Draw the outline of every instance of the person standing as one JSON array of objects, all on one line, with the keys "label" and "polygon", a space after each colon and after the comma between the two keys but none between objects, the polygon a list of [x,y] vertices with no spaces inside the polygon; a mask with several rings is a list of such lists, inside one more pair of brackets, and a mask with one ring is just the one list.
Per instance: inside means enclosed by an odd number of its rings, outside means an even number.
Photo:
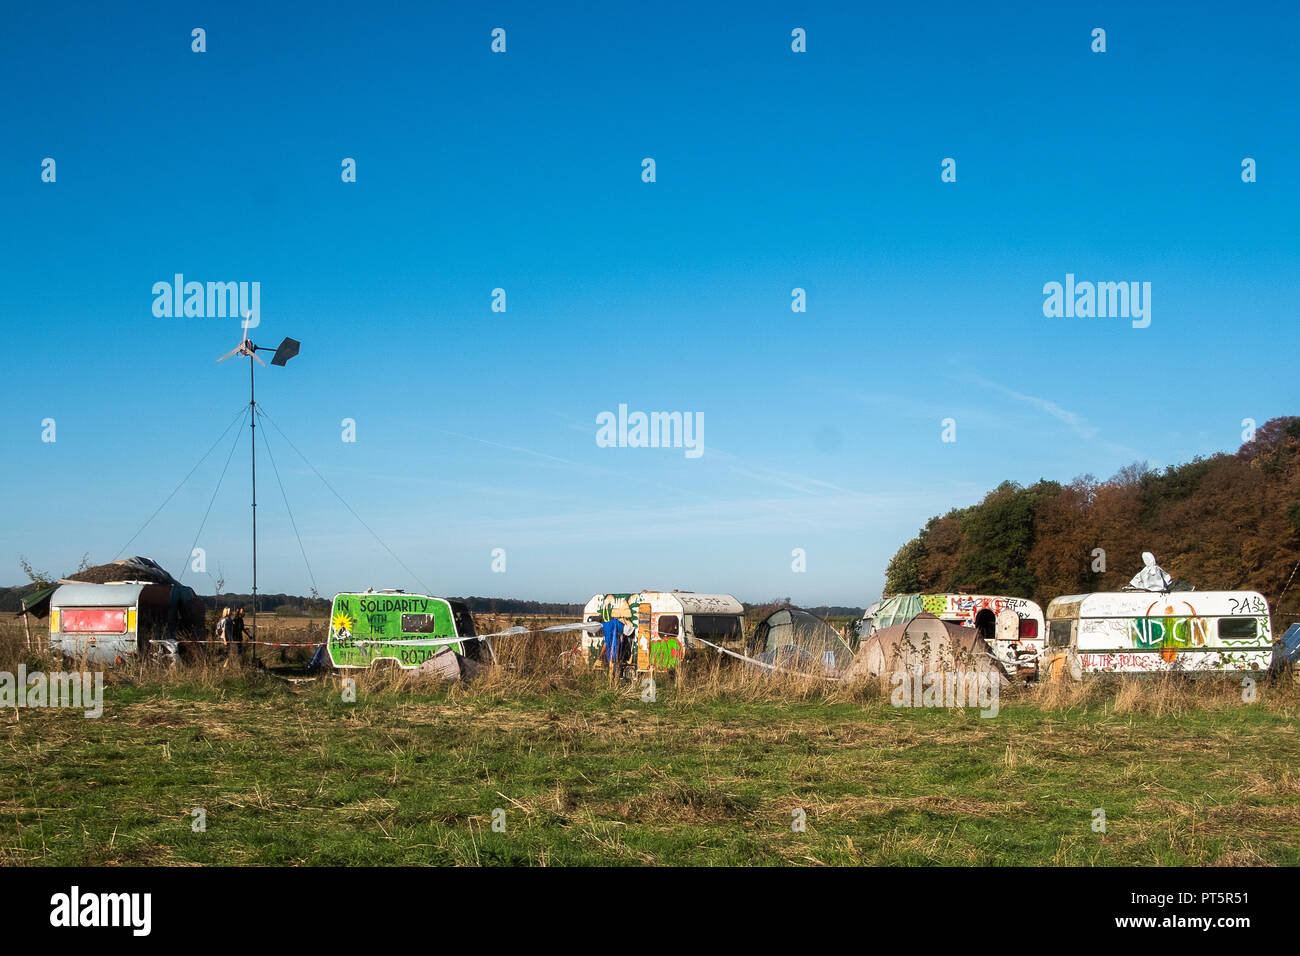
[{"label": "person standing", "polygon": [[228,643],[228,634],[230,626],[231,614],[231,608],[227,607],[222,610],[215,628],[215,636],[216,640],[222,647],[224,652]]},{"label": "person standing", "polygon": [[244,640],[246,632],[243,607],[238,607],[234,611],[227,629],[227,641],[233,649],[233,654],[241,664],[244,658]]}]

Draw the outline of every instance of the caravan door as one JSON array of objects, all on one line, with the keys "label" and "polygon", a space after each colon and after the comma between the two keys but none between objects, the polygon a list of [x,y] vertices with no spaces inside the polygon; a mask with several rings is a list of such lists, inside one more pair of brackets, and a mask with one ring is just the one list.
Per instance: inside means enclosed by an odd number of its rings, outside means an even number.
[{"label": "caravan door", "polygon": [[1010,676],[1029,679],[1037,676],[1038,662],[1038,653],[1035,645],[1021,639],[1022,621],[1017,611],[1007,608],[997,613],[995,653],[1005,662]]},{"label": "caravan door", "polygon": [[997,644],[1004,649],[1019,639],[1019,630],[1020,620],[1019,616],[1014,610],[1005,609],[997,614],[995,630]]}]

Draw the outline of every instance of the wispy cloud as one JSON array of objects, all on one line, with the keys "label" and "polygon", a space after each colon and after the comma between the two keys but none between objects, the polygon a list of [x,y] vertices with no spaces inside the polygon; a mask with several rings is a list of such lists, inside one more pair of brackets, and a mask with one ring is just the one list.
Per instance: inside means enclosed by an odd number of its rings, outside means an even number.
[{"label": "wispy cloud", "polygon": [[1081,437],[1090,440],[1094,439],[1099,431],[1095,426],[1089,425],[1083,417],[1049,400],[1018,392],[1003,385],[975,375],[972,380],[984,387],[992,389],[1018,401],[1029,405],[1066,424]]}]

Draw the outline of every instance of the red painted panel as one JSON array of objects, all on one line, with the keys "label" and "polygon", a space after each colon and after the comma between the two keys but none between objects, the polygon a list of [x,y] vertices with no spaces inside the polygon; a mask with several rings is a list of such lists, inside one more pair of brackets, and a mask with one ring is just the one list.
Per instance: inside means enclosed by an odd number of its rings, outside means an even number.
[{"label": "red painted panel", "polygon": [[123,609],[61,609],[60,614],[60,626],[63,633],[91,632],[106,633],[125,633],[127,629],[127,611]]},{"label": "red painted panel", "polygon": [[1037,621],[1033,619],[1022,618],[1019,623],[1019,636],[1022,638],[1037,638],[1038,634],[1038,630]]}]

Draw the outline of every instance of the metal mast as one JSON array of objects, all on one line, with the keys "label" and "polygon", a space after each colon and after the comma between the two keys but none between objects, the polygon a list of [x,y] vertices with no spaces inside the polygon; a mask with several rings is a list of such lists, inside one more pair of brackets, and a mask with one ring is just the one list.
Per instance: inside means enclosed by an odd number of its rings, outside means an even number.
[{"label": "metal mast", "polygon": [[[267,365],[256,354],[258,350],[269,351],[268,347],[258,347],[246,336],[252,320],[251,313],[246,313],[240,345],[216,361],[220,362],[237,354],[246,355],[250,361],[250,438],[252,501],[252,612],[250,638],[252,660],[256,661],[257,578],[256,447],[255,436],[257,408],[255,396],[255,362]],[[283,366],[300,351],[300,343],[296,340],[286,336],[275,350],[271,365]]]}]

